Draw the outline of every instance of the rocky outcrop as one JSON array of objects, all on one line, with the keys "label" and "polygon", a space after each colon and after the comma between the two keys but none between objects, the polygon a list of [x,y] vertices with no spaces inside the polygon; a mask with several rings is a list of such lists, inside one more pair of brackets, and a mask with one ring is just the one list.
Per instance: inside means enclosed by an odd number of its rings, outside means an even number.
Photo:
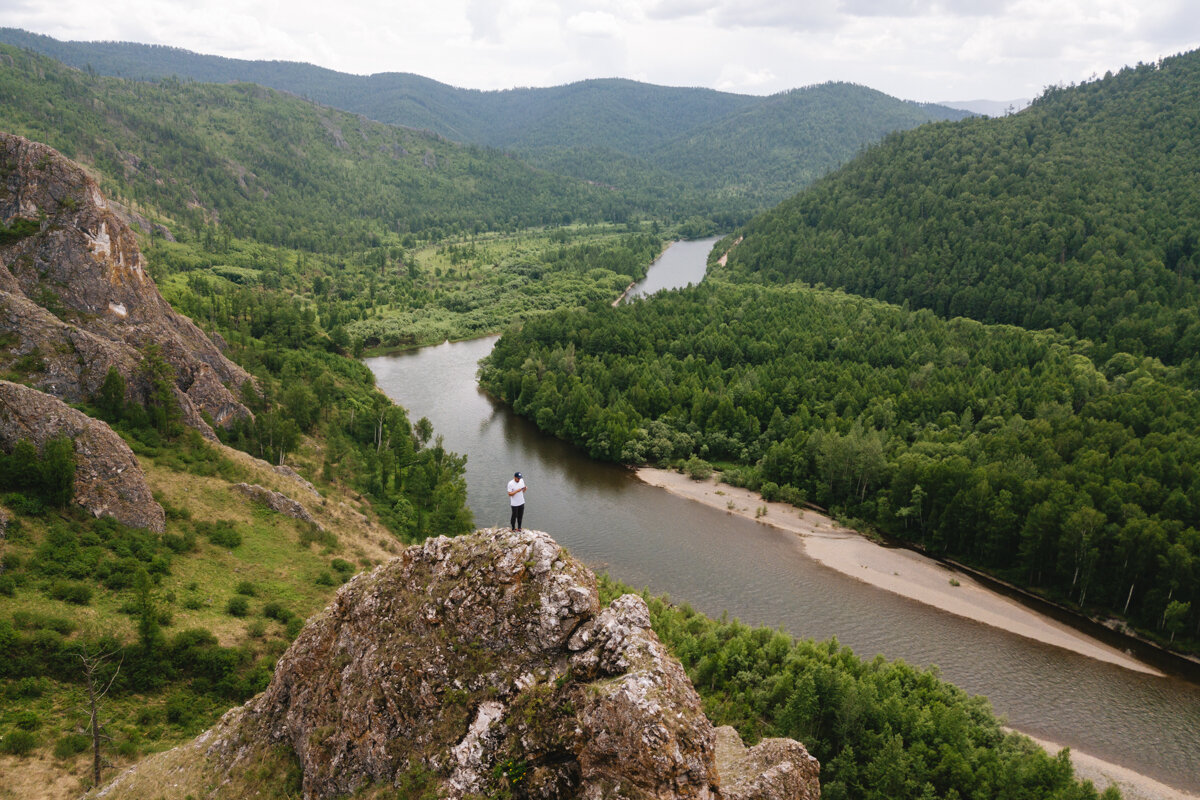
[{"label": "rocky outcrop", "polygon": [[266,488],[257,484],[237,483],[232,487],[251,499],[264,505],[268,508],[289,517],[306,522],[321,530],[325,530],[299,502],[281,493]]},{"label": "rocky outcrop", "polygon": [[78,401],[96,392],[110,367],[115,367],[126,377],[130,399],[137,399],[145,386],[137,368],[146,345],[156,344],[176,374],[176,393],[186,423],[212,436],[201,412],[205,412],[219,425],[250,413],[233,392],[250,376],[226,358],[208,336],[185,317],[175,312],[158,292],[130,228],[82,168],[49,147],[0,132],[0,221],[10,233],[0,238],[0,364],[23,375],[29,384],[68,401]]},{"label": "rocky outcrop", "polygon": [[796,741],[771,740],[747,751],[726,731],[719,761],[717,736],[680,664],[670,656],[649,627],[649,611],[640,596],[626,595],[601,609],[594,575],[542,532],[493,529],[462,537],[433,539],[343,586],[326,612],[311,620],[279,662],[268,689],[189,744],[139,763],[96,794],[101,797],[240,797],[298,762],[303,797],[390,796],[419,776],[442,797],[649,798],[657,799],[817,798],[816,763]]},{"label": "rocky outcrop", "polygon": [[76,464],[74,501],[96,516],[109,516],[127,525],[163,532],[166,517],[161,506],[154,500],[142,470],[129,446],[106,425],[71,408],[58,399],[22,385],[0,380],[0,448],[10,452],[20,439],[28,440],[41,449],[48,439],[65,435],[74,441]]}]

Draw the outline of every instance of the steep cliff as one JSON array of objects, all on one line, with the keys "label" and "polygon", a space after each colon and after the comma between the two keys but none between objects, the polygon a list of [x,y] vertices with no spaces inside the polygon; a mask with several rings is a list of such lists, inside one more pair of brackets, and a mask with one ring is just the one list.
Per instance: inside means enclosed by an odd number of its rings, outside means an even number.
[{"label": "steep cliff", "polygon": [[772,739],[746,751],[732,729],[713,730],[683,669],[666,651],[650,628],[647,607],[639,597],[627,594],[601,610],[594,576],[544,533],[484,530],[467,537],[431,539],[342,587],[330,607],[311,621],[279,662],[268,689],[187,745],[143,761],[94,794],[99,797],[282,797],[301,792],[305,798],[396,796],[397,787],[413,796],[580,798],[818,798],[817,763],[797,741]]},{"label": "steep cliff", "polygon": [[249,413],[233,393],[249,376],[225,357],[205,333],[168,306],[149,275],[134,234],[83,169],[48,146],[0,132],[0,367],[22,376],[22,381],[66,401],[77,401],[97,391],[109,367],[115,367],[125,376],[132,400],[146,387],[138,369],[145,346],[155,344],[176,373],[176,392],[187,424],[213,436],[200,414],[204,410],[218,425]]}]

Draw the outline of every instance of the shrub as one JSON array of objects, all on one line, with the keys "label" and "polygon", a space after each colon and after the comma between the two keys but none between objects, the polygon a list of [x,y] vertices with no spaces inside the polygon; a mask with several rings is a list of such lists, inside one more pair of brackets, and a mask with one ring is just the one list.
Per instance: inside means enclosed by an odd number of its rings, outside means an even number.
[{"label": "shrub", "polygon": [[285,624],[291,620],[294,616],[291,611],[278,602],[274,601],[265,604],[263,610],[263,616],[269,618],[275,619]]},{"label": "shrub", "polygon": [[32,732],[21,730],[16,730],[0,738],[0,752],[11,755],[24,756],[31,752],[37,746],[37,738]]},{"label": "shrub", "polygon": [[5,575],[0,575],[0,595],[11,597],[14,596],[16,588],[16,583],[11,575],[3,574]]},{"label": "shrub", "polygon": [[304,625],[304,620],[298,617],[291,617],[286,624],[286,629],[287,635],[290,639],[294,639],[302,629]]},{"label": "shrub", "polygon": [[204,607],[204,603],[202,599],[195,595],[188,595],[182,602],[183,608],[190,610],[198,610]]},{"label": "shrub", "polygon": [[169,696],[166,701],[166,718],[169,723],[180,725],[186,725],[194,717],[198,698],[189,692],[179,692]]},{"label": "shrub", "polygon": [[250,597],[256,596],[256,589],[253,583],[249,581],[241,581],[236,585],[235,592],[238,594]]},{"label": "shrub", "polygon": [[685,474],[694,480],[705,480],[711,477],[713,470],[712,466],[708,462],[693,455],[683,465]]},{"label": "shrub", "polygon": [[234,549],[242,544],[242,536],[234,527],[233,522],[223,520],[215,522],[202,522],[196,523],[197,530],[205,535],[214,545],[228,549]]},{"label": "shrub", "polygon": [[48,594],[51,598],[79,605],[88,605],[92,597],[92,589],[84,584],[71,581],[60,580],[54,582],[50,588]]},{"label": "shrub", "polygon": [[315,579],[316,584],[324,586],[333,586],[338,585],[338,581],[335,580],[331,573],[327,571],[322,571]]},{"label": "shrub", "polygon": [[13,723],[21,730],[31,731],[35,730],[41,726],[42,721],[39,715],[35,712],[28,710],[22,710],[14,713],[12,716]]},{"label": "shrub", "polygon": [[353,574],[356,570],[355,566],[351,563],[341,558],[336,558],[331,561],[332,570],[342,574],[343,578],[347,577]]},{"label": "shrub", "polygon": [[75,733],[66,735],[58,739],[54,747],[53,753],[56,758],[63,759],[69,758],[73,756],[88,750],[91,744],[90,738],[83,734]]},{"label": "shrub", "polygon": [[249,603],[246,597],[238,595],[231,598],[227,603],[226,610],[229,615],[236,617],[245,617],[249,612]]}]

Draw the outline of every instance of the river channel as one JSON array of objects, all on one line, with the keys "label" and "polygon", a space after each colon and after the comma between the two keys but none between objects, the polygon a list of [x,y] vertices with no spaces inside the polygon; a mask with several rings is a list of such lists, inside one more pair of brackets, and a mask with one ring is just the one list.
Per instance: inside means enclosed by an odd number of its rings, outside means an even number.
[{"label": "river channel", "polygon": [[[478,526],[508,524],[505,484],[515,470],[523,471],[528,486],[525,524],[548,533],[587,564],[633,586],[668,596],[715,617],[724,613],[750,624],[782,629],[798,637],[835,638],[866,659],[878,654],[922,666],[937,666],[942,677],[973,694],[985,695],[1012,727],[1038,737],[1058,742],[1191,792],[1200,792],[1200,687],[1178,679],[1148,676],[967,620],[853,580],[808,558],[796,536],[703,506],[641,483],[624,467],[590,460],[583,452],[545,435],[476,388],[476,365],[496,342],[490,337],[366,360],[383,392],[408,409],[411,419],[428,416],[448,449],[467,455],[468,500]],[[711,241],[674,244],[657,263],[633,296],[701,280]]]}]

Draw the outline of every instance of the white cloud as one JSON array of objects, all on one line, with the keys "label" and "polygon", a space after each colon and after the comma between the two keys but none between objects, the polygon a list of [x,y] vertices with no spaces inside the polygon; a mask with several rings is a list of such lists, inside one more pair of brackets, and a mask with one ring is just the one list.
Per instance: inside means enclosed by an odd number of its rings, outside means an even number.
[{"label": "white cloud", "polygon": [[412,0],[347,0],[335,5],[315,0],[114,0],[100,5],[91,0],[0,0],[0,25],[20,27],[64,39],[121,40],[165,44],[231,57],[306,61],[348,72],[408,71],[460,86],[480,88],[551,85],[592,77],[622,76],[650,82],[768,93],[829,80],[848,80],[906,98],[929,100],[958,97],[1007,99],[1038,94],[1045,85],[1083,80],[1092,75],[1191,49],[1200,44],[1200,18],[1188,0],[697,0],[439,0],[434,4]]}]

